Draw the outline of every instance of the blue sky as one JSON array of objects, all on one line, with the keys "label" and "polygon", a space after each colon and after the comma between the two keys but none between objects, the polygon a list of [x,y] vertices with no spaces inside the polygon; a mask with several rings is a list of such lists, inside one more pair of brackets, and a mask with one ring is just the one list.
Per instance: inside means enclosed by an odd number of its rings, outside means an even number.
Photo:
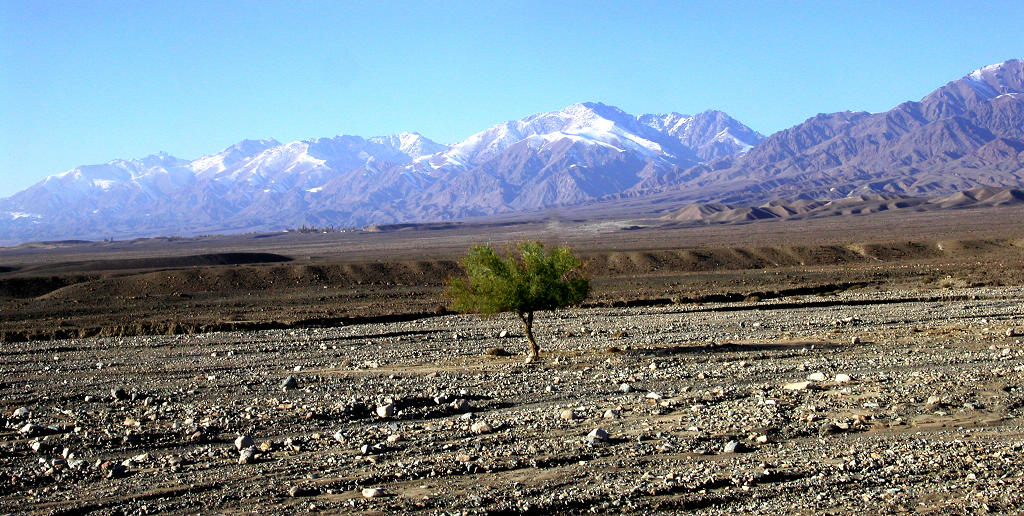
[{"label": "blue sky", "polygon": [[267,1],[137,2],[4,0],[0,7],[0,196],[7,196],[49,175],[78,166],[165,151],[188,160],[213,153],[242,139],[271,137],[284,141],[341,134],[376,135],[415,130],[439,142],[452,143],[496,123],[585,101],[601,101],[634,113],[720,109],[767,135],[821,112],[849,110],[883,111],[905,100],[914,100],[980,66],[1024,56],[1024,3],[1019,1],[965,2],[735,2],[721,1],[621,2],[521,1],[509,2],[279,2]]}]

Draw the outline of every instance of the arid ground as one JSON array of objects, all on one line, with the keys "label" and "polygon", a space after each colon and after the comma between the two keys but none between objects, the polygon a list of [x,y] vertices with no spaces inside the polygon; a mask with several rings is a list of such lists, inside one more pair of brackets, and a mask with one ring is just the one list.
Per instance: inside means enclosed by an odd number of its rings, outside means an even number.
[{"label": "arid ground", "polygon": [[[47,243],[0,249],[0,512],[130,514],[162,512],[571,513],[707,512],[712,513],[1018,513],[1024,505],[1024,225],[1023,208],[993,208],[708,226],[675,226],[663,221],[596,219],[385,227],[373,232],[251,235],[87,243]],[[569,244],[586,259],[595,289],[584,307],[538,315],[543,360],[526,366],[522,330],[511,317],[482,318],[448,313],[443,288],[469,244],[527,238]]]}]

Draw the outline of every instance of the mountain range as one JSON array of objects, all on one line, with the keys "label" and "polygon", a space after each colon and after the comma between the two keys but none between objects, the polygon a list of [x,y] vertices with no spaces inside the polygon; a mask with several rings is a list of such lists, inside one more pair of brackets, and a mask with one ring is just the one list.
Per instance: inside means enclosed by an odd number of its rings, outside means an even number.
[{"label": "mountain range", "polygon": [[723,112],[711,110],[690,116],[675,113],[632,115],[602,103],[584,103],[495,125],[452,145],[440,144],[414,132],[373,138],[342,136],[284,143],[273,140],[244,140],[216,154],[189,161],[164,154],[79,167],[48,178],[0,202],[0,242],[280,230],[304,225],[361,227],[371,224],[451,220],[655,195],[671,197],[678,207],[693,203],[757,204],[779,199],[824,201],[867,195],[938,196],[982,186],[1024,188],[1024,62],[1012,60],[975,71],[932,92],[920,101],[906,102],[884,113],[848,112],[821,114],[766,138]]}]

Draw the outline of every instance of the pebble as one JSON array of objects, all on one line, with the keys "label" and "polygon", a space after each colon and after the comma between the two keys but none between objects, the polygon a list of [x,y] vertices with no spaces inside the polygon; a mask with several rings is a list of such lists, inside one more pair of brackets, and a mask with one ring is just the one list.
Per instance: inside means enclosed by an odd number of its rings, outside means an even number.
[{"label": "pebble", "polygon": [[122,387],[116,387],[111,389],[111,396],[117,400],[126,400],[130,398],[129,393]]},{"label": "pebble", "polygon": [[249,464],[255,461],[256,454],[256,450],[253,448],[246,448],[240,451],[238,461],[239,464]]},{"label": "pebble", "polygon": [[852,376],[844,373],[840,373],[835,376],[834,381],[839,384],[848,383],[853,380]]},{"label": "pebble", "polygon": [[306,486],[300,486],[292,486],[288,491],[288,495],[291,497],[303,497],[316,495],[319,492],[314,488]]},{"label": "pebble", "polygon": [[821,372],[817,372],[811,374],[806,377],[806,380],[814,382],[825,382],[826,378],[825,374]]},{"label": "pebble", "polygon": [[588,440],[593,441],[598,441],[607,442],[610,437],[607,431],[601,428],[596,428],[587,435]]},{"label": "pebble", "polygon": [[631,393],[633,390],[632,386],[628,383],[621,383],[619,386],[619,391],[623,393]]},{"label": "pebble", "polygon": [[381,418],[385,418],[392,417],[395,412],[395,408],[393,404],[383,404],[385,405],[380,405],[376,408],[376,412],[377,416]]},{"label": "pebble", "polygon": [[284,391],[297,389],[299,385],[297,379],[293,376],[288,375],[281,383],[280,386]]},{"label": "pebble", "polygon": [[723,449],[724,453],[737,453],[745,451],[745,446],[737,440],[731,440],[726,443]]},{"label": "pebble", "polygon": [[797,391],[803,390],[807,390],[810,386],[811,382],[809,381],[798,382],[788,383],[783,386],[784,390]]},{"label": "pebble", "polygon": [[22,419],[27,418],[30,414],[30,410],[26,407],[22,406],[13,411],[12,418],[17,419]]},{"label": "pebble", "polygon": [[[121,478],[127,476],[129,469],[121,464],[110,464],[106,469],[106,477],[109,479]],[[109,463],[105,463],[105,465]]]},{"label": "pebble", "polygon": [[571,409],[565,409],[560,412],[559,417],[564,420],[574,420],[577,416],[575,412]]},{"label": "pebble", "polygon": [[237,450],[241,451],[242,450],[254,446],[254,440],[250,436],[246,435],[240,435],[234,440],[234,444]]},{"label": "pebble", "polygon": [[473,423],[471,427],[471,431],[476,434],[485,434],[493,432],[493,427],[484,421],[478,421]]},{"label": "pebble", "polygon": [[383,491],[378,488],[365,488],[360,492],[364,498],[375,498],[383,496]]},{"label": "pebble", "polygon": [[19,429],[19,433],[24,436],[29,437],[43,433],[45,427],[32,423],[27,423]]}]

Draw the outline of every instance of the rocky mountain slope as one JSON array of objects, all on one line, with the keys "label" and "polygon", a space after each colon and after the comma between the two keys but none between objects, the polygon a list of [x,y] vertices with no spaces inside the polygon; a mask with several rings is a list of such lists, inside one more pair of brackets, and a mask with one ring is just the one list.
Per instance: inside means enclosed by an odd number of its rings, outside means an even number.
[{"label": "rocky mountain slope", "polygon": [[744,152],[760,142],[762,136],[720,111],[707,111],[690,117],[678,114],[634,116],[601,103],[585,103],[496,125],[452,146],[439,144],[413,132],[369,139],[350,135],[281,144],[273,140],[247,140],[191,162],[163,154],[78,168],[49,178],[0,202],[0,241],[8,243],[27,240],[116,237],[213,232],[278,230],[303,225],[360,226],[375,223],[452,219],[569,204],[671,184],[670,176],[706,160]]},{"label": "rocky mountain slope", "polygon": [[738,202],[762,201],[781,197],[817,199],[869,194],[938,195],[984,186],[1024,187],[1024,61],[1014,60],[981,68],[938,89],[916,102],[906,102],[884,113],[847,112],[818,115],[796,126],[774,134],[746,154],[722,157],[686,172],[697,179],[684,183],[687,190],[704,198]]},{"label": "rocky mountain slope", "polygon": [[[676,205],[703,204],[684,217],[702,219],[737,206],[759,206],[774,200],[824,201],[882,195],[880,207],[892,196],[936,197],[981,187],[1024,188],[1024,61],[1013,60],[981,68],[932,92],[920,101],[906,102],[884,113],[848,112],[822,114],[765,138],[722,112],[708,111],[697,114],[631,115],[609,104],[585,103],[498,124],[453,145],[441,145],[413,132],[377,138],[342,136],[281,144],[273,140],[248,140],[191,162],[163,154],[78,168],[49,178],[0,202],[0,243],[41,240],[280,230],[305,225],[360,226],[392,223],[436,221],[537,210],[560,206],[599,206],[624,199],[652,199],[652,193]],[[714,215],[724,221],[765,217],[782,208]]]}]

